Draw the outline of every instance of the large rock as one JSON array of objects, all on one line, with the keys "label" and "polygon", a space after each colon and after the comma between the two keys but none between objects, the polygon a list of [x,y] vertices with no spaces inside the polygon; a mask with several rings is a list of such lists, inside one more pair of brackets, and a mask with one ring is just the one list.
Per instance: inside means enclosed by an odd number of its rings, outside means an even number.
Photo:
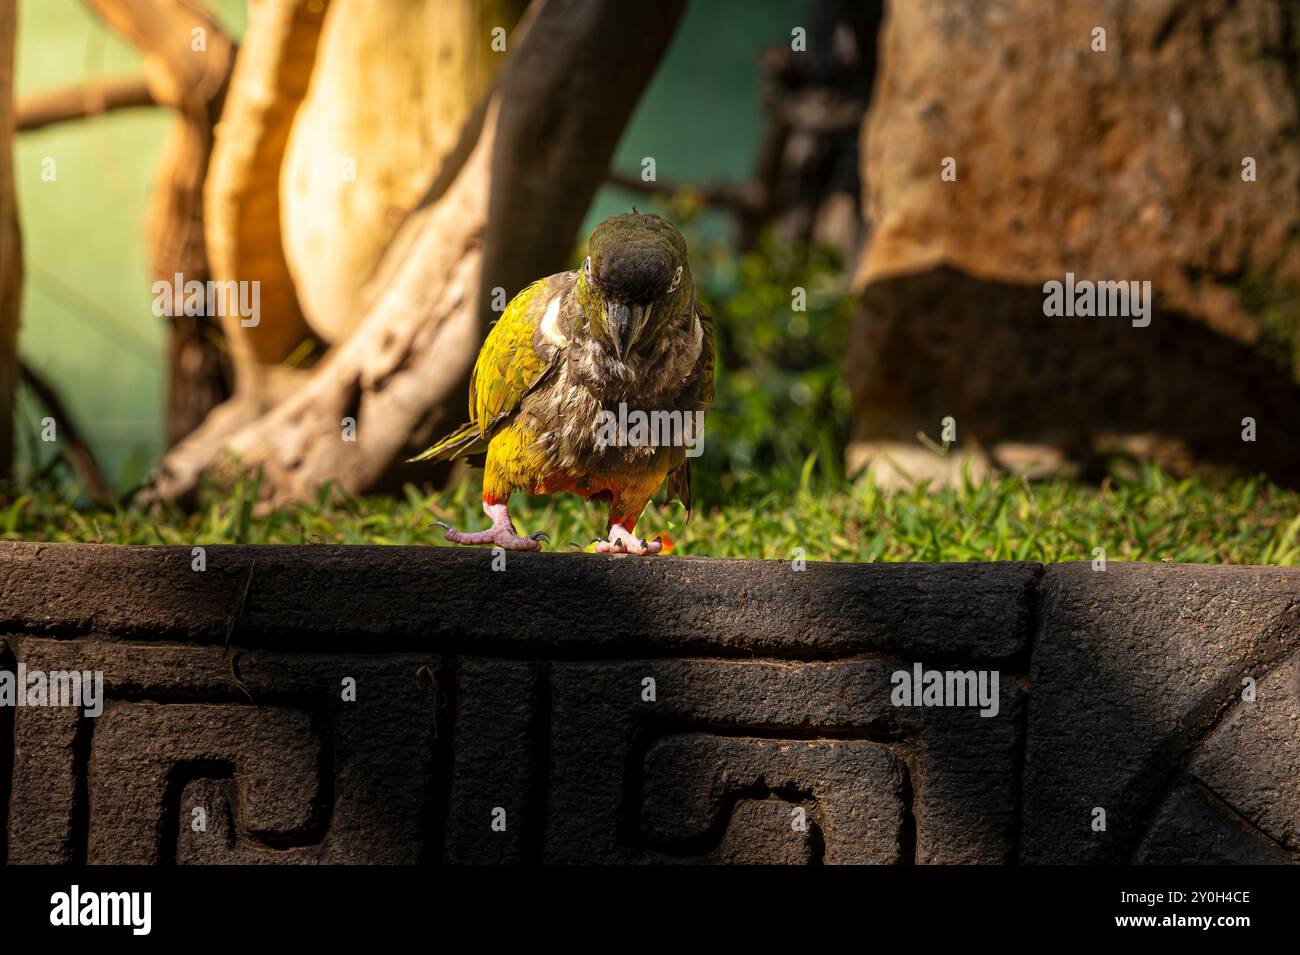
[{"label": "large rock", "polygon": [[[1015,469],[1088,467],[1115,450],[1150,455],[1179,472],[1198,466],[1271,472],[1277,479],[1300,480],[1300,454],[1287,423],[1300,417],[1300,394],[1292,375],[1300,319],[1293,302],[1300,285],[1300,113],[1294,40],[1300,12],[1275,0],[1160,0],[1071,4],[1023,0],[909,0],[891,4],[881,36],[880,70],[863,134],[864,205],[872,236],[855,278],[862,297],[848,364],[858,428],[848,458],[858,468],[892,453],[921,473],[956,473],[963,456],[918,455],[917,431],[939,440],[941,419],[955,417],[958,445],[984,467],[991,460]],[[1123,318],[1046,318],[1043,285],[1069,272],[1078,279],[1150,281],[1156,308],[1147,328]],[[1242,418],[1257,419],[1258,441],[1242,441]],[[956,182],[940,177],[944,157],[956,160]],[[1257,182],[1242,181],[1245,157],[1255,160]],[[1092,50],[1094,28],[1105,29],[1105,52]]]}]

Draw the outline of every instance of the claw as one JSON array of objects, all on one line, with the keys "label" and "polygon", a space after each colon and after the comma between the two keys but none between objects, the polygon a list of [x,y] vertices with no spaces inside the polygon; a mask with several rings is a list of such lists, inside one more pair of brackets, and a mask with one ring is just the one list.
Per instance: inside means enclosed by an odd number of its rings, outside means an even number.
[{"label": "claw", "polygon": [[539,531],[524,537],[519,536],[510,518],[507,506],[503,503],[489,503],[485,501],[484,511],[492,522],[492,526],[482,531],[468,532],[459,530],[440,520],[435,520],[427,526],[441,526],[449,543],[475,546],[491,545],[514,551],[537,551],[541,549],[541,543],[551,540],[545,532]]}]

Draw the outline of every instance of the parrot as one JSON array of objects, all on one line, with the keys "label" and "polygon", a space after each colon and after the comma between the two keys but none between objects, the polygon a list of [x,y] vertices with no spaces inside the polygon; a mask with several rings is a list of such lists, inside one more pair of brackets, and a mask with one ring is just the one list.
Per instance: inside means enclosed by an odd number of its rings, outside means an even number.
[{"label": "parrot", "polygon": [[669,501],[678,500],[691,515],[690,450],[680,441],[627,440],[627,428],[613,429],[611,422],[632,420],[626,411],[675,412],[701,424],[714,396],[714,323],[696,298],[685,238],[666,218],[634,211],[605,219],[592,231],[581,267],[537,280],[513,297],[482,343],[470,380],[468,421],[410,461],[437,461],[484,455],[483,509],[492,526],[470,533],[437,521],[449,543],[498,546],[508,551],[536,551],[548,539],[544,531],[520,536],[509,513],[509,499],[514,490],[539,495],[574,493],[609,506],[605,536],[594,540],[596,552],[650,556],[662,552],[662,537],[650,541],[633,533],[645,506],[666,481]]}]

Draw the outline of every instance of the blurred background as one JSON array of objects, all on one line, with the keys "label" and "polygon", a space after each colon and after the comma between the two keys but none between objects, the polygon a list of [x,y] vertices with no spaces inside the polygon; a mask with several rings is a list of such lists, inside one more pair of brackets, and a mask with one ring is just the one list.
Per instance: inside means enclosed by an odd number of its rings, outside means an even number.
[{"label": "blurred background", "polygon": [[[1044,535],[1032,482],[1087,511],[1113,487],[1157,529],[1196,499],[1253,543],[1233,550],[1222,528],[1191,524],[1191,559],[1283,559],[1294,553],[1300,410],[1300,5],[1290,0],[1145,0],[1141,3],[1014,0],[720,0],[641,5],[561,0],[21,0],[4,3],[0,37],[14,61],[0,94],[12,104],[12,197],[0,203],[0,225],[21,230],[21,269],[9,236],[0,341],[0,416],[13,423],[6,502],[52,487],[69,514],[29,526],[16,510],[4,534],[41,536],[92,507],[160,512],[179,528],[210,493],[260,513],[332,494],[381,496],[435,510],[472,501],[473,474],[404,465],[405,457],[462,420],[467,372],[494,315],[493,296],[579,261],[587,234],[602,218],[634,207],[668,216],[688,235],[701,299],[717,320],[720,368],[695,494],[705,512],[790,510],[797,494],[831,501],[817,531],[783,520],[765,531],[866,559],[924,555],[974,559],[1021,554],[1023,538]],[[1045,317],[1043,284],[1076,279],[1152,283],[1153,319]],[[253,329],[214,315],[155,316],[153,282],[258,281],[261,317]],[[934,528],[976,520],[975,487],[988,485],[994,524],[1012,514],[1023,530],[957,548]],[[1089,511],[1049,553],[1086,552],[1109,518]],[[1151,529],[1127,528],[1122,553],[1151,556]],[[897,551],[880,525],[920,542]],[[339,440],[340,419],[355,419],[357,441]],[[909,525],[919,507],[933,525]]]},{"label": "blurred background", "polygon": [[[139,483],[166,447],[167,324],[151,314],[153,277],[144,226],[151,190],[158,179],[157,158],[176,118],[161,108],[134,108],[58,123],[24,133],[15,140],[16,191],[23,232],[24,273],[20,349],[26,363],[58,389],[68,411],[86,426],[86,436],[113,487],[123,491]],[[618,146],[614,167],[640,177],[642,156],[653,155],[678,182],[741,183],[749,178],[764,126],[758,62],[764,48],[787,40],[791,22],[806,22],[807,3],[768,2],[695,4],[688,9],[660,69],[632,116]],[[15,96],[19,98],[143,72],[142,54],[81,0],[19,0]],[[603,217],[627,210],[636,198],[616,186],[601,184],[579,232],[580,242]],[[232,41],[238,44],[248,26],[247,0],[214,0],[205,5]],[[720,240],[731,227],[724,215],[700,210],[700,235]],[[41,451],[20,439],[17,450],[20,470],[38,464]],[[57,157],[57,181],[43,182],[39,174],[43,156]],[[30,433],[42,410],[33,400],[22,430]],[[502,22],[512,29],[523,7],[517,3]],[[709,108],[700,110],[699,96],[707,90]],[[400,6],[404,0],[378,0]]]}]

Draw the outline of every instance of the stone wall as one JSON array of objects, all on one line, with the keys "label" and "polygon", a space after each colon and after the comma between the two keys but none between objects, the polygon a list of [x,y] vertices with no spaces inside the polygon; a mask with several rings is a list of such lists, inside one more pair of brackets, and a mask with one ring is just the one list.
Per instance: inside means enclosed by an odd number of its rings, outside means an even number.
[{"label": "stone wall", "polygon": [[[857,565],[664,558],[649,560],[574,554],[514,555],[496,572],[489,551],[382,547],[207,547],[200,572],[191,549],[0,543],[0,672],[102,671],[106,702],[98,717],[69,706],[0,707],[0,854],[16,862],[786,862],[795,863],[1300,862],[1300,570],[1113,564],[1101,573],[1084,564]],[[998,675],[996,716],[972,706],[895,706],[893,674],[916,666]]]}]

